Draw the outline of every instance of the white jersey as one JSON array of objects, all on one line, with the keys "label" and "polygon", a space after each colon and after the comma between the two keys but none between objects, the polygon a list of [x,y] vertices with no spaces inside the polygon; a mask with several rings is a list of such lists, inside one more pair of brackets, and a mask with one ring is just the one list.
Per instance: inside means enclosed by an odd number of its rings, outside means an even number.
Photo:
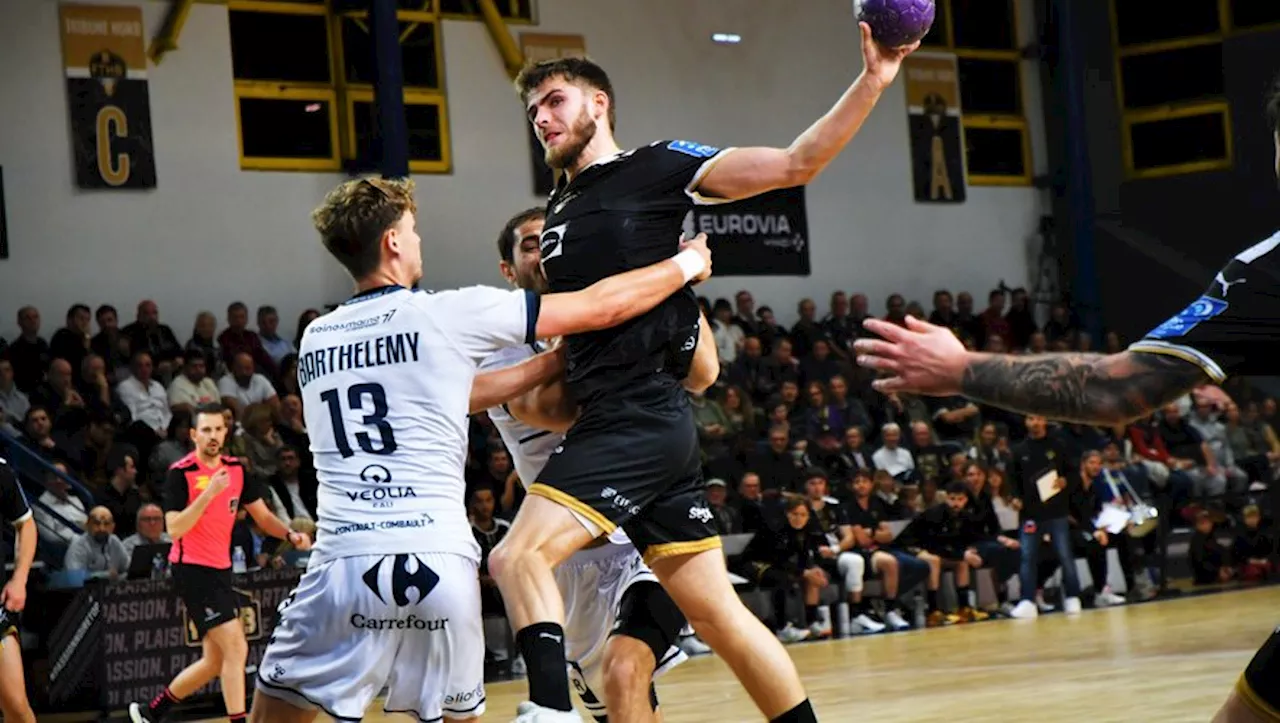
[{"label": "white jersey", "polygon": [[539,301],[531,292],[477,286],[436,293],[390,287],[362,293],[308,325],[299,348],[298,379],[319,483],[317,539],[311,558],[312,566],[331,559],[358,555],[439,552],[460,554],[478,562],[480,555],[466,512],[464,475],[470,394],[478,363],[499,349],[533,341]]}]

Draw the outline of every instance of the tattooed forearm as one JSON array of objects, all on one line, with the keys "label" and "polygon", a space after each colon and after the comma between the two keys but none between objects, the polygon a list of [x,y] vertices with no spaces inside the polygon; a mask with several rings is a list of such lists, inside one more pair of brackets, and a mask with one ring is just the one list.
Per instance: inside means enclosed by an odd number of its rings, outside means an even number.
[{"label": "tattooed forearm", "polygon": [[1028,356],[974,355],[965,370],[961,393],[977,401],[1022,413],[1044,416],[1051,419],[1088,424],[1113,425],[1142,417],[1166,402],[1175,399],[1208,379],[1200,367],[1172,356],[1128,351],[1112,355],[1064,353]]}]

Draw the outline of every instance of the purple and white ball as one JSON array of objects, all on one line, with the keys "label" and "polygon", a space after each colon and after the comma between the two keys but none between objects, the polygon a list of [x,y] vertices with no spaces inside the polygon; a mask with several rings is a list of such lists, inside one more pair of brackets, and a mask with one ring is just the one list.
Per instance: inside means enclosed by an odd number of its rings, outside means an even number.
[{"label": "purple and white ball", "polygon": [[935,19],[935,0],[854,0],[854,8],[857,19],[870,25],[874,39],[884,47],[893,48],[905,46],[923,38],[929,31]]}]

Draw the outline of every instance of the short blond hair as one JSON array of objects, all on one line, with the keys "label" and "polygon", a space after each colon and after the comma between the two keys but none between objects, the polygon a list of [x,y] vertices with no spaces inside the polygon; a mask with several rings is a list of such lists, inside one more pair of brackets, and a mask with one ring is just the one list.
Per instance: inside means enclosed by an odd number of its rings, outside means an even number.
[{"label": "short blond hair", "polygon": [[384,234],[407,213],[416,213],[415,185],[412,179],[392,179],[372,177],[346,181],[329,192],[320,206],[313,211],[311,217],[325,247],[349,272],[357,280],[367,276],[377,269],[381,258],[381,240]]}]

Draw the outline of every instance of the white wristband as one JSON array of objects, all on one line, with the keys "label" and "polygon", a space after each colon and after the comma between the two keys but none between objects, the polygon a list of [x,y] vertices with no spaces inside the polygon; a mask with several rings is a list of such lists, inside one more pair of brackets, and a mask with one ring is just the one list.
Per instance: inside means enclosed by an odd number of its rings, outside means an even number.
[{"label": "white wristband", "polygon": [[681,269],[686,284],[705,270],[706,264],[704,258],[696,251],[692,249],[687,249],[678,253],[673,259]]}]

